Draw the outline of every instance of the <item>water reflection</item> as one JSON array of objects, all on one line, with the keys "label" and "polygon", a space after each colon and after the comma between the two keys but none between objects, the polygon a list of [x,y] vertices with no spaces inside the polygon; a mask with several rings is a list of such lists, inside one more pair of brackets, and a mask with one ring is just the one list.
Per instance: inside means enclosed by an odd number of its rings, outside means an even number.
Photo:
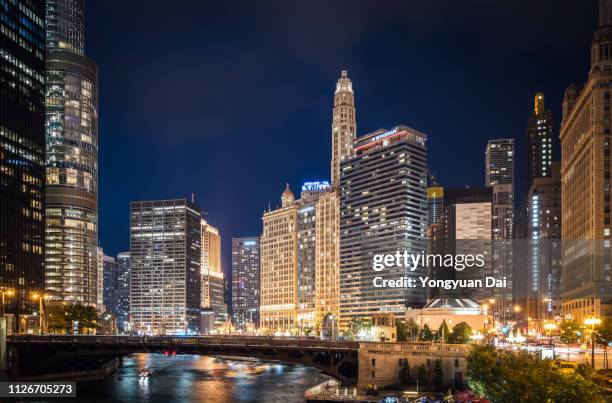
[{"label": "water reflection", "polygon": [[291,366],[255,361],[241,361],[202,356],[190,355],[165,356],[156,354],[136,354],[125,358],[123,367],[106,379],[101,381],[79,383],[77,387],[78,401],[99,402],[117,401],[122,402],[147,401],[154,402],[190,402],[194,401],[217,402],[303,402],[304,390],[329,378],[314,369],[301,366]]}]

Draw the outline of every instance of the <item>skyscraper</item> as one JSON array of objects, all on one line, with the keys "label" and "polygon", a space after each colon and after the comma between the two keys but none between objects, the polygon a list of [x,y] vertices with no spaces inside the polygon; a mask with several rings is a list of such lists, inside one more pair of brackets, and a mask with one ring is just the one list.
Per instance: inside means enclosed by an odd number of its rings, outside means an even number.
[{"label": "skyscraper", "polygon": [[316,256],[315,293],[316,315],[316,323],[323,325],[323,321],[332,321],[333,330],[338,328],[339,307],[339,199],[336,185],[319,194],[316,204],[315,248]]},{"label": "skyscraper", "polygon": [[340,203],[340,328],[347,328],[351,320],[382,312],[390,312],[403,317],[406,307],[421,308],[426,300],[423,288],[379,288],[374,285],[374,278],[395,279],[402,276],[417,277],[422,274],[421,267],[413,271],[398,267],[387,268],[382,272],[375,272],[372,268],[374,254],[419,253],[426,252],[427,202],[427,162],[426,135],[406,126],[400,125],[390,130],[381,129],[358,138],[354,146],[354,156],[342,161],[339,187]]},{"label": "skyscraper", "polygon": [[47,45],[46,78],[46,183],[45,205],[46,219],[45,284],[51,302],[76,303],[95,305],[98,299],[97,290],[96,249],[98,242],[98,73],[96,64],[84,55],[84,0],[46,0]]},{"label": "skyscraper", "polygon": [[443,187],[437,184],[433,184],[427,188],[428,212],[428,225],[437,224],[442,219],[444,207],[444,191]]},{"label": "skyscraper", "polygon": [[332,128],[332,149],[331,172],[331,181],[333,185],[338,183],[340,176],[340,165],[343,160],[351,156],[352,152],[353,143],[356,137],[356,122],[354,94],[351,80],[348,78],[347,71],[343,70],[340,78],[337,83],[334,98],[334,102]]},{"label": "skyscraper", "polygon": [[131,270],[130,285],[130,312],[133,329],[139,333],[154,334],[181,334],[199,332],[201,309],[201,213],[200,208],[184,199],[171,200],[147,201],[132,202],[130,208],[131,227],[130,232],[130,266]]},{"label": "skyscraper", "polygon": [[259,324],[260,275],[260,249],[258,237],[232,238],[232,309],[234,321],[237,325],[242,327],[248,323]]},{"label": "skyscraper", "polygon": [[[493,233],[492,229],[493,193],[491,188],[479,188],[445,189],[443,231],[444,241],[437,244],[443,247],[435,251],[436,253],[457,255],[483,255],[484,264],[481,268],[474,267],[467,270],[447,270],[436,268],[434,275],[438,278],[458,280],[463,279],[482,279],[493,274],[492,247]],[[467,288],[454,290],[433,290],[437,297],[452,297],[462,299],[466,298],[481,303],[494,296],[493,291],[489,289],[473,289]]]},{"label": "skyscraper", "polygon": [[560,168],[559,163],[552,163],[549,175],[533,179],[527,198],[528,203],[527,230],[528,237],[527,242],[528,254],[525,290],[527,290],[525,315],[535,320],[541,320],[552,319],[561,314],[560,288],[562,251],[561,238],[562,225],[561,220],[561,191]]},{"label": "skyscraper", "polygon": [[612,316],[612,275],[610,241],[611,212],[610,183],[611,172],[610,153],[612,138],[610,130],[611,123],[610,102],[612,92],[607,83],[612,77],[612,0],[600,0],[599,23],[591,45],[591,65],[587,81],[579,93],[573,85],[567,89],[563,103],[563,118],[560,131],[561,147],[561,170],[563,262],[562,275],[562,309],[564,315],[581,321],[590,316]]},{"label": "skyscraper", "polygon": [[485,153],[485,184],[488,188],[498,184],[514,184],[514,139],[493,139],[488,142]]},{"label": "skyscraper", "polygon": [[[6,300],[5,311],[16,316],[31,313],[30,293],[43,291],[44,283],[44,217],[43,213],[44,195],[44,158],[45,150],[44,121],[44,76],[45,72],[44,57],[44,2],[38,0],[2,2],[0,24],[0,286],[14,291],[14,295]],[[18,330],[17,319],[12,324],[14,330]]]},{"label": "skyscraper", "polygon": [[221,265],[221,239],[219,230],[211,225],[206,221],[202,219],[201,222],[202,240],[201,269],[202,276],[201,285],[202,289],[201,294],[201,303],[202,307],[212,309],[215,315],[215,321],[219,324],[227,320],[227,306],[224,300],[224,277]]},{"label": "skyscraper", "polygon": [[115,276],[116,286],[114,298],[115,300],[117,323],[120,331],[127,331],[130,311],[130,302],[129,298],[130,288],[130,252],[121,252],[116,256],[116,261],[118,265],[117,270],[117,275]]},{"label": "skyscraper", "polygon": [[129,313],[129,252],[122,252],[115,257],[104,255],[103,260],[104,264],[103,287],[104,285],[103,298],[103,303],[107,311],[111,311],[116,318],[118,327],[122,331],[126,329]]},{"label": "skyscraper", "polygon": [[552,154],[553,150],[553,118],[550,110],[545,109],[544,97],[544,93],[536,93],[534,101],[534,110],[528,120],[527,135],[527,161],[528,165],[527,176],[527,187],[531,186],[533,179],[541,177],[549,177],[551,174]]},{"label": "skyscraper", "polygon": [[496,306],[495,312],[501,313],[501,319],[505,319],[507,314],[511,312],[511,305],[513,300],[512,287],[514,268],[514,228],[515,224],[514,213],[515,189],[514,161],[515,157],[514,139],[495,139],[488,142],[485,154],[485,185],[492,188],[492,275],[497,278],[505,277],[509,287],[495,287],[493,295]]},{"label": "skyscraper", "polygon": [[261,296],[260,301],[260,326],[270,332],[288,332],[295,331],[298,326],[297,316],[298,292],[298,210],[299,206],[296,202],[288,184],[281,197],[281,208],[264,212],[262,219],[263,223],[263,232],[260,238],[260,256],[261,260],[260,271]]}]

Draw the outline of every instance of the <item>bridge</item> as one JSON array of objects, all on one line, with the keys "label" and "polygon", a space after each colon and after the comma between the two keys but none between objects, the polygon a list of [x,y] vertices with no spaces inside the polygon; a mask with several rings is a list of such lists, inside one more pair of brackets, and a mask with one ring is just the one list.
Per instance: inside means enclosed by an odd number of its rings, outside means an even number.
[{"label": "bridge", "polygon": [[306,338],[292,338],[229,336],[125,336],[71,335],[9,335],[6,340],[5,368],[9,378],[21,380],[64,377],[69,380],[68,375],[100,368],[124,356],[134,353],[192,354],[214,356],[242,357],[304,365],[316,368],[346,385],[357,385],[363,388],[366,384],[389,385],[396,383],[402,363],[408,363],[413,369],[423,364],[429,373],[433,371],[434,360],[441,360],[445,381],[450,384],[461,384],[467,369],[466,359],[469,348],[463,345],[436,344],[415,342],[393,343],[339,341],[329,341]]},{"label": "bridge", "polygon": [[80,335],[76,336],[58,335],[12,335],[7,337],[6,371],[10,378],[34,378],[38,376],[83,370],[98,367],[117,358],[134,353],[150,353],[193,354],[215,356],[247,357],[270,361],[279,361],[292,364],[300,364],[316,368],[348,385],[356,383],[358,375],[358,360],[359,342],[336,342],[311,339],[259,337],[223,337],[209,336],[187,337],[159,336],[97,336]]}]

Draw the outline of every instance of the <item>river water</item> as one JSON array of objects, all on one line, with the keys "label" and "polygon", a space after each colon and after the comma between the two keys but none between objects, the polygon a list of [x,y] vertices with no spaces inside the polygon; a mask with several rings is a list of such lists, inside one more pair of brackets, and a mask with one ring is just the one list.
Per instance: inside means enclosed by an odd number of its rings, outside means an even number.
[{"label": "river water", "polygon": [[330,379],[315,369],[302,366],[294,366],[271,363],[241,361],[194,355],[165,356],[158,354],[135,354],[123,358],[123,368],[118,369],[114,374],[101,381],[81,382],[77,383],[77,401],[90,402],[197,402],[282,402],[286,403],[304,402],[304,393],[307,388]]}]

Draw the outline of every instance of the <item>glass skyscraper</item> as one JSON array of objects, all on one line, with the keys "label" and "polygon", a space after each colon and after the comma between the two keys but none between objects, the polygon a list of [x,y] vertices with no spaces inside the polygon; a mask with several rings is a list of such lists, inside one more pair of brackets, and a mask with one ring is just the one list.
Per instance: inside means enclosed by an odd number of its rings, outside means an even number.
[{"label": "glass skyscraper", "polygon": [[84,0],[46,0],[47,47],[46,76],[46,188],[45,202],[46,222],[45,286],[51,302],[76,303],[95,305],[98,299],[96,260],[96,249],[98,242],[98,96],[97,65],[84,55]]},{"label": "glass skyscraper", "polygon": [[374,254],[394,254],[398,251],[419,254],[427,251],[426,232],[428,219],[427,208],[427,160],[426,135],[408,127],[401,125],[389,130],[382,129],[358,138],[354,145],[354,156],[343,161],[340,168],[340,326],[346,328],[352,319],[363,317],[367,318],[376,313],[387,312],[403,318],[406,307],[421,308],[425,302],[425,294],[423,288],[391,288],[374,286],[374,278],[380,276],[386,279],[396,279],[403,276],[416,277],[423,274],[420,268],[414,271],[397,267],[387,268],[382,272],[375,272],[372,267]]},{"label": "glass skyscraper", "polygon": [[[44,47],[44,1],[0,0],[0,287],[13,290],[15,295],[6,298],[6,312],[16,315],[31,313],[29,299],[31,291],[39,292],[43,289],[44,229],[43,209],[44,197],[44,109]],[[18,322],[14,321],[12,325],[16,331]]]},{"label": "glass skyscraper", "polygon": [[246,238],[232,238],[232,309],[235,322],[239,327],[249,323],[259,324],[259,306],[260,284],[260,268],[259,237],[250,237]]}]

